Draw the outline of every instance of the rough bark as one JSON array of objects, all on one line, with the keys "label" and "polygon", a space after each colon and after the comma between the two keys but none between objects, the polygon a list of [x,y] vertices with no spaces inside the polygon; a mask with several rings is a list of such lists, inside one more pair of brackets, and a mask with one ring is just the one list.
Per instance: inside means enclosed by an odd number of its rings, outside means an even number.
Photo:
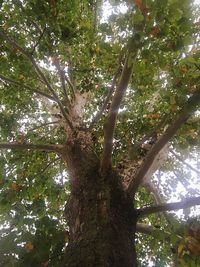
[{"label": "rough bark", "polygon": [[106,266],[111,267],[133,267],[137,266],[136,259],[136,255],[134,243],[134,238],[136,227],[136,213],[133,207],[132,201],[122,189],[117,174],[112,172],[106,176],[102,177],[99,172],[100,162],[90,146],[83,146],[81,140],[71,141],[66,144],[64,153],[64,157],[70,171],[71,183],[71,195],[66,205],[65,211],[69,228],[69,240],[67,248],[66,247],[64,266],[71,267],[102,267]]}]

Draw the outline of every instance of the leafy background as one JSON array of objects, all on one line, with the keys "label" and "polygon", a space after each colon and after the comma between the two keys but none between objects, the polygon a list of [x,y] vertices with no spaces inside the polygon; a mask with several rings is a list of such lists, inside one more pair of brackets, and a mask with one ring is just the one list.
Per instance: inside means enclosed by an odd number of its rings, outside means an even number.
[{"label": "leafy background", "polygon": [[[76,80],[76,87],[81,93],[90,92],[83,120],[88,126],[93,116],[103,103],[119,64],[119,53],[122,61],[130,39],[133,33],[137,33],[144,41],[134,66],[134,72],[128,90],[121,107],[116,128],[113,160],[116,166],[127,154],[134,158],[132,145],[156,129],[160,136],[166,128],[173,120],[188,98],[200,86],[200,65],[199,34],[200,26],[199,7],[188,0],[146,0],[142,6],[141,1],[108,1],[103,3],[103,8],[98,8],[97,12],[98,22],[94,15],[95,1],[57,1],[53,0],[45,1],[32,0],[26,1],[9,0],[0,2],[1,11],[0,15],[1,27],[13,39],[33,55],[61,99],[65,101],[64,92],[60,90],[61,84],[54,65],[57,57],[65,68],[71,80]],[[64,206],[70,193],[70,188],[66,167],[62,159],[53,153],[47,153],[39,151],[0,151],[0,174],[0,221],[1,226],[0,255],[0,266],[60,266],[68,236],[67,223],[64,217]],[[15,48],[3,41],[0,46],[0,73],[19,82],[21,86],[1,80],[0,89],[0,132],[1,142],[29,142],[41,144],[45,143],[56,144],[65,142],[67,137],[63,129],[51,124],[41,127],[45,123],[52,122],[51,114],[40,98],[34,92],[23,87],[25,85],[49,93],[35,72],[31,63]],[[169,213],[168,218],[164,215],[152,215],[140,221],[157,227],[156,237],[137,234],[138,257],[140,266],[173,266],[173,260],[179,258],[183,266],[198,266],[199,257],[189,253],[184,244],[189,235],[188,230],[193,217],[199,217],[199,209],[193,208],[182,213]],[[168,160],[161,170],[155,174],[153,180],[158,188],[163,201],[179,200],[189,196],[198,196],[200,191],[198,175],[183,165],[173,154],[169,154]],[[197,169],[199,168],[199,143],[200,125],[198,110],[179,131],[170,144],[172,150]],[[102,126],[105,120],[104,114],[93,132],[97,154],[101,154],[103,145]],[[137,195],[137,207],[155,203],[152,195],[141,188]],[[146,20],[145,27],[141,32],[141,23]],[[165,230],[170,236],[170,240],[166,240]],[[109,15],[105,10],[112,10]]]}]

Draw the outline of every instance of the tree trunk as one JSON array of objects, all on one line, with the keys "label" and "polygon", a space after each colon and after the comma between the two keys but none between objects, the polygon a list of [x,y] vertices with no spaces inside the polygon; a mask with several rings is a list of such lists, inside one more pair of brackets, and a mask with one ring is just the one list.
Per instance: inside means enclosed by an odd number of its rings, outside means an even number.
[{"label": "tree trunk", "polygon": [[82,146],[81,142],[67,142],[65,154],[65,159],[67,163],[71,180],[71,195],[66,205],[65,211],[69,228],[69,239],[65,254],[64,266],[71,267],[102,267],[106,266],[119,267],[133,267],[137,266],[136,259],[136,255],[134,243],[136,224],[136,214],[133,207],[133,203],[123,190],[120,184],[118,175],[113,172],[106,177],[102,177],[99,172],[99,160],[91,148]]}]

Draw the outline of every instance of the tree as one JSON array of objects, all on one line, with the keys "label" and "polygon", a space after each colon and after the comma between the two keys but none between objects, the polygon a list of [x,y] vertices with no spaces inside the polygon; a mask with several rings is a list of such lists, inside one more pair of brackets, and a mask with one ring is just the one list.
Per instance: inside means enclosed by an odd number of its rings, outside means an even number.
[{"label": "tree", "polygon": [[[192,184],[198,181],[198,166],[194,167],[195,157],[198,158],[200,122],[198,109],[200,101],[200,84],[199,15],[197,7],[188,0],[146,0],[108,1],[113,12],[106,18],[108,2],[79,0],[67,1],[9,0],[1,2],[0,55],[1,59],[0,76],[1,113],[0,118],[0,147],[1,193],[0,197],[1,221],[1,266],[62,266],[75,267],[106,266],[121,267],[146,266],[150,264],[157,266],[172,266],[172,262],[185,266],[198,266],[200,251],[200,228],[197,216],[198,210],[192,215],[190,208],[200,204],[199,187]],[[172,195],[178,193],[175,189],[179,185],[185,190],[176,202],[166,204]],[[185,209],[181,218],[167,211]]]}]

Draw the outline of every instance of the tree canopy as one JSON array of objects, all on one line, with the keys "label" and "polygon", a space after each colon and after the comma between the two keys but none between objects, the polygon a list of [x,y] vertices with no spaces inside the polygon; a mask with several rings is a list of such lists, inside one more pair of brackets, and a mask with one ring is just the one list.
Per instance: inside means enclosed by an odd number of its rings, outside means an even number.
[{"label": "tree canopy", "polygon": [[[101,159],[101,172],[106,173],[111,167],[119,172],[124,179],[128,178],[127,191],[135,196],[136,207],[140,214],[137,226],[136,242],[139,266],[173,266],[174,262],[183,266],[198,266],[200,251],[200,210],[194,205],[200,205],[199,156],[200,114],[198,109],[200,101],[200,20],[199,7],[190,0],[89,0],[50,0],[46,1],[30,0],[9,0],[0,2],[0,63],[0,266],[61,266],[65,247],[68,241],[68,223],[64,215],[65,206],[71,190],[68,168],[62,156],[64,146],[71,135],[84,134],[83,148],[87,142],[92,142],[97,157]],[[164,155],[152,171],[151,168],[161,151]],[[166,212],[184,208],[182,213]],[[178,202],[167,206],[165,202]],[[139,171],[133,173],[136,167],[140,166]],[[87,140],[87,132],[92,134]]]}]

